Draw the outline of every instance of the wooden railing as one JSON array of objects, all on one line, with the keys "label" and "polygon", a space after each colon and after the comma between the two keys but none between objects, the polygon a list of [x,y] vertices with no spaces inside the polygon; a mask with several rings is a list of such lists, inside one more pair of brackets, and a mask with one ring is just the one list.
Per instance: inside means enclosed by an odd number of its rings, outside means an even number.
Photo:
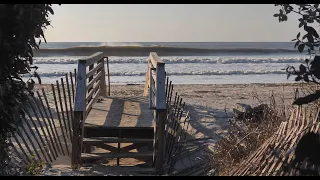
[{"label": "wooden railing", "polygon": [[164,161],[165,139],[165,133],[166,111],[166,91],[165,86],[166,88],[165,81],[166,76],[165,69],[165,64],[158,56],[155,52],[151,52],[148,61],[148,69],[146,75],[146,79],[144,91],[144,96],[149,96],[149,108],[154,109],[155,113],[155,151],[156,157],[155,161],[156,169],[161,169],[163,165]]},{"label": "wooden railing", "polygon": [[[74,108],[73,134],[72,147],[72,165],[78,166],[80,158],[82,146],[83,130],[85,120],[91,109],[93,104],[98,96],[103,96],[107,94],[106,91],[105,68],[104,63],[106,58],[107,62],[108,76],[109,78],[109,71],[108,58],[104,56],[102,52],[98,52],[83,59],[78,60],[78,70],[76,88]],[[110,80],[108,77],[108,94],[110,97]]]}]

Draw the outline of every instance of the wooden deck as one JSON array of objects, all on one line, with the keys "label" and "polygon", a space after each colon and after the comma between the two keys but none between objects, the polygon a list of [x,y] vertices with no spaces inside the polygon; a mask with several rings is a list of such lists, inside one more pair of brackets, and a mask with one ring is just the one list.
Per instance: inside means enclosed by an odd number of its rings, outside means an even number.
[{"label": "wooden deck", "polygon": [[93,106],[85,122],[85,127],[94,126],[98,126],[108,128],[130,128],[139,129],[139,128],[143,129],[148,128],[153,129],[154,124],[153,119],[153,110],[148,108],[148,101],[147,97],[127,97],[123,98],[117,97],[110,97],[106,96],[100,98]]}]

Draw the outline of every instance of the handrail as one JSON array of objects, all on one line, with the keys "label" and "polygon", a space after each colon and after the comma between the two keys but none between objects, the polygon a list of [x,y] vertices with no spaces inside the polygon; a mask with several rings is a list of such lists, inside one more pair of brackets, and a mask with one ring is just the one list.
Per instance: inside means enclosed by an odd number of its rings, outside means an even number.
[{"label": "handrail", "polygon": [[145,83],[144,94],[142,95],[147,96],[149,93],[149,108],[160,110],[162,110],[166,109],[166,105],[165,84],[165,75],[166,77],[165,68],[165,64],[158,56],[155,52],[151,52],[149,57],[148,60],[148,67],[146,75],[146,81]]},{"label": "handrail", "polygon": [[166,75],[165,68],[165,64],[158,56],[155,52],[151,52],[148,61],[145,86],[143,96],[149,96],[149,108],[154,109],[155,113],[155,132],[156,156],[155,161],[156,169],[158,170],[162,169],[163,164],[164,160],[165,136],[166,109],[166,96],[165,81]]},{"label": "handrail", "polygon": [[98,52],[90,56],[78,60],[78,70],[76,87],[74,109],[73,135],[72,144],[72,166],[78,166],[79,164],[81,154],[83,133],[84,124],[85,120],[91,109],[94,102],[99,95],[104,96],[106,95],[105,64],[105,59],[107,60],[108,74],[108,82],[109,90],[108,94],[110,95],[110,83],[109,70],[108,57],[104,57],[104,55],[102,52]]}]

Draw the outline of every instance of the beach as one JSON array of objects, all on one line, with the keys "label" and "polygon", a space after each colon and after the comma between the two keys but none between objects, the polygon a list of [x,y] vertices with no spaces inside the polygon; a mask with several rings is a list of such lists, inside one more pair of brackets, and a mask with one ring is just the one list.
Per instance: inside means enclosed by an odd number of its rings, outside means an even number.
[{"label": "beach", "polygon": [[[188,130],[189,137],[200,138],[212,138],[208,146],[214,147],[215,143],[219,140],[219,136],[227,135],[229,124],[228,120],[233,118],[233,113],[232,109],[239,103],[247,104],[253,106],[260,104],[270,104],[270,97],[273,95],[278,105],[286,105],[286,107],[290,109],[294,96],[295,89],[302,85],[295,83],[287,83],[283,84],[279,83],[272,83],[268,84],[195,84],[173,85],[173,93],[177,92],[177,93],[183,100],[186,104],[185,111],[189,111],[191,115],[191,120],[190,127]],[[111,85],[111,97],[121,97],[142,96],[144,87],[144,85]],[[61,157],[52,163],[52,169],[58,172],[65,173],[70,172],[70,159],[66,157]],[[49,84],[37,85],[36,90],[43,88],[46,90],[49,101],[53,102],[53,98]],[[79,170],[77,175],[88,175],[88,167],[84,167]],[[108,172],[100,172],[105,174]],[[48,170],[47,174],[50,174]],[[118,173],[114,171],[113,173]]]},{"label": "beach", "polygon": [[[215,134],[221,134],[226,133],[228,126],[228,119],[232,118],[233,114],[232,110],[238,103],[242,103],[254,106],[261,104],[270,104],[270,96],[273,94],[278,104],[283,104],[290,108],[293,101],[295,89],[302,86],[297,83],[271,83],[265,84],[257,83],[255,84],[179,84],[177,85],[173,84],[173,94],[177,92],[186,104],[185,111],[190,111],[192,119],[194,119],[190,133],[194,137],[198,138],[206,136],[215,137]],[[144,88],[144,85],[139,84],[125,85],[115,85],[111,84],[110,88],[112,97],[119,97],[142,96]],[[47,89],[49,102],[54,102],[53,99],[52,93],[50,93],[50,85],[46,84],[36,87],[36,89],[42,88]]]}]

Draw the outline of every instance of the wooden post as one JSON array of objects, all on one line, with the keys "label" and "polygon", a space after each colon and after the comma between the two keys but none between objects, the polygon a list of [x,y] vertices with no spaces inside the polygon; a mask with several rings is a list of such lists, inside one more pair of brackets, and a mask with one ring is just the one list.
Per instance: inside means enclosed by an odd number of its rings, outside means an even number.
[{"label": "wooden post", "polygon": [[149,69],[150,65],[150,59],[148,59],[148,61],[147,66],[148,66],[146,74],[145,84],[143,96],[147,96],[148,94],[148,90],[150,86],[150,79],[149,81],[150,77],[150,67]]},{"label": "wooden post", "polygon": [[86,103],[85,105],[86,89],[86,63],[80,62],[79,60],[78,65],[78,72],[76,87],[76,91],[74,107],[74,115],[73,128],[72,149],[72,156],[71,163],[72,167],[78,167],[78,166],[80,162],[81,150],[80,137],[82,133],[82,128],[80,122],[85,119],[84,115],[85,113],[85,109]]},{"label": "wooden post", "polygon": [[[111,92],[110,87],[110,82],[111,84],[110,80],[110,76],[109,65],[109,61],[108,57],[106,57],[107,67],[108,81],[108,95],[109,97]],[[104,74],[103,79],[104,77],[104,81],[101,82],[104,82],[104,87],[106,87],[105,74],[105,67],[103,63],[103,68]],[[102,90],[104,91],[104,94],[106,94],[106,88],[105,90],[101,89]],[[104,61],[103,62],[104,64]]]},{"label": "wooden post", "polygon": [[147,89],[149,92],[149,108],[154,108],[154,92],[153,94],[154,88],[154,81],[152,77],[152,71],[150,68],[149,73],[149,83],[148,81],[149,85],[149,88]]},{"label": "wooden post", "polygon": [[157,132],[158,138],[156,157],[156,170],[159,170],[163,168],[164,158],[164,148],[165,143],[164,139],[165,125],[166,114],[165,110],[158,110],[158,129],[157,127],[158,133]]},{"label": "wooden post", "polygon": [[156,69],[156,80],[155,87],[156,91],[155,100],[155,104],[158,116],[157,121],[158,119],[158,123],[157,132],[158,130],[157,137],[157,141],[158,139],[157,146],[156,169],[157,170],[159,170],[163,168],[164,159],[165,141],[165,133],[166,113],[166,93],[165,80],[166,76],[165,71],[165,65],[162,61],[162,63],[158,63]]},{"label": "wooden post", "polygon": [[[105,80],[106,75],[105,68],[104,59],[103,57],[100,63],[102,63],[102,70],[101,68],[102,72],[101,78],[100,82],[101,80],[101,86],[100,95],[103,96],[107,95],[106,84],[106,78]],[[109,92],[108,93],[109,95]]]}]

